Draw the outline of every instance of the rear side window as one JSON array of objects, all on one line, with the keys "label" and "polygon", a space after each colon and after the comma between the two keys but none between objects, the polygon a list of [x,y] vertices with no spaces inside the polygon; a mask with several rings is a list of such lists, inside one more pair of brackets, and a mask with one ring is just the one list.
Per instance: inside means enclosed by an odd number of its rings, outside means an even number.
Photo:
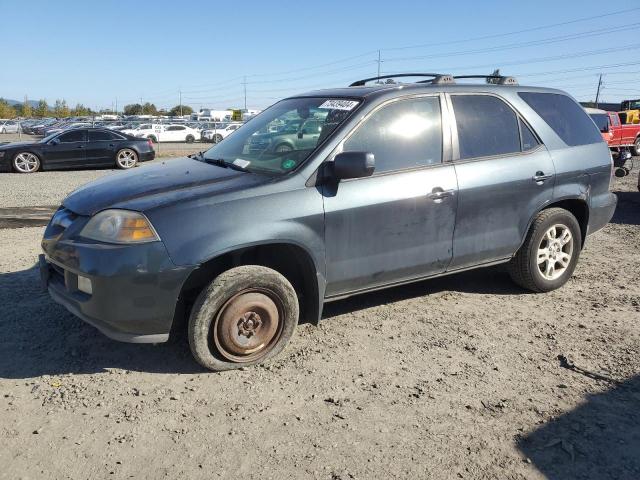
[{"label": "rear side window", "polygon": [[520,92],[518,95],[541,117],[568,146],[575,146],[602,142],[602,138],[599,131],[583,109],[567,95],[548,93]]},{"label": "rear side window", "polygon": [[88,137],[89,141],[98,141],[113,140],[120,139],[122,138],[112,132],[104,131],[99,131],[89,130]]},{"label": "rear side window", "polygon": [[540,143],[529,127],[520,119],[519,120],[521,136],[521,147],[523,152],[529,151],[534,149],[538,147]]},{"label": "rear side window", "polygon": [[440,105],[438,97],[426,97],[414,99],[397,101],[381,108],[370,116],[343,145],[343,151],[364,151],[373,153],[375,157],[375,169],[376,173],[441,163],[442,153],[442,134]]},{"label": "rear side window", "polygon": [[458,137],[461,160],[466,159],[515,153],[521,151],[521,145],[518,119],[514,111],[503,101],[495,97],[487,95],[452,95],[451,99],[454,109],[458,133]]}]

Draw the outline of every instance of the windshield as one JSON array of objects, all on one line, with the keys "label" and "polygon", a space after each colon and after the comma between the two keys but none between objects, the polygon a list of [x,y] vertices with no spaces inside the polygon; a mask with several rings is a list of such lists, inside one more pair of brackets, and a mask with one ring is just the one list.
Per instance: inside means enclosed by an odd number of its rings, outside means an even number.
[{"label": "windshield", "polygon": [[598,128],[601,132],[604,132],[608,130],[608,115],[606,114],[590,114],[590,116]]},{"label": "windshield", "polygon": [[312,98],[297,98],[284,100],[267,109],[210,149],[204,153],[204,160],[223,160],[227,163],[233,163],[248,171],[275,174],[286,174],[305,162],[316,148],[321,143],[342,123],[359,104],[359,101],[346,99]]}]

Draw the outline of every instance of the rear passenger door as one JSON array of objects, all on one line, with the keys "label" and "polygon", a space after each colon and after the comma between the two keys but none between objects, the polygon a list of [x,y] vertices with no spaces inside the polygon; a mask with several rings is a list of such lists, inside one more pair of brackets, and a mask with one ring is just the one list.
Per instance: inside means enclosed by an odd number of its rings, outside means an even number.
[{"label": "rear passenger door", "polygon": [[112,165],[115,161],[115,153],[123,139],[114,133],[104,130],[88,130],[88,139],[86,151],[86,156],[87,164],[94,166]]},{"label": "rear passenger door", "polygon": [[322,188],[325,213],[326,276],[327,280],[326,296],[330,297],[444,272],[451,259],[453,231],[455,222],[457,184],[453,165],[445,160],[450,149],[450,138],[448,124],[443,134],[440,96],[425,96],[391,101],[369,114],[364,120],[343,142],[341,151],[368,151],[375,155],[375,170],[372,176],[340,181],[337,185],[325,184]]},{"label": "rear passenger door", "polygon": [[457,217],[453,245],[453,258],[449,271],[508,258],[517,251],[526,233],[530,220],[543,204],[551,200],[553,193],[555,170],[551,157],[533,130],[514,109],[499,97],[488,94],[451,94],[448,103],[455,117],[453,157],[459,188]]}]

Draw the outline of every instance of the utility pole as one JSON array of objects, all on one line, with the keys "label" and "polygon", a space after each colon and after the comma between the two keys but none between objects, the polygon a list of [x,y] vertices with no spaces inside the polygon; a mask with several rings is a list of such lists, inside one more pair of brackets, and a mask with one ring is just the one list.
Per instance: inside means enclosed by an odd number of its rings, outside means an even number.
[{"label": "utility pole", "polygon": [[142,116],[144,114],[143,105],[143,99],[144,98],[140,97],[141,113]]},{"label": "utility pole", "polygon": [[118,99],[116,96],[115,101],[115,114],[118,115]]},{"label": "utility pole", "polygon": [[598,108],[599,98],[600,93],[602,84],[602,74],[600,74],[598,83],[596,96],[595,101],[595,108]]},{"label": "utility pole", "polygon": [[247,97],[246,84],[247,86],[246,80],[246,76],[243,76],[243,83],[242,81],[244,92],[244,109],[246,113],[247,107]]},{"label": "utility pole", "polygon": [[381,69],[381,51],[382,50],[378,49],[377,69],[377,77],[380,77]]},{"label": "utility pole", "polygon": [[179,99],[180,115],[182,118],[183,113],[182,106],[182,93],[180,89],[179,94]]}]

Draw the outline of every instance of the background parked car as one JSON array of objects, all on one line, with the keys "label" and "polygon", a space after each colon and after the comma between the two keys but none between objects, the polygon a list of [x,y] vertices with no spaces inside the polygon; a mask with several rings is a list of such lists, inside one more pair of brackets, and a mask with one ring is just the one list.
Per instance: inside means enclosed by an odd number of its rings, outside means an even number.
[{"label": "background parked car", "polygon": [[209,142],[217,143],[221,141],[232,133],[240,127],[243,123],[232,123],[221,129],[206,130],[202,132],[202,140]]},{"label": "background parked car", "polygon": [[38,141],[30,143],[23,142],[0,145],[0,171],[14,171],[20,173],[32,173],[39,170],[60,169],[80,167],[91,167],[114,166],[121,169],[128,169],[136,166],[139,162],[151,160],[156,156],[150,140],[136,138],[128,135],[101,128],[73,128],[44,138]]},{"label": "background parked car", "polygon": [[17,133],[20,127],[20,123],[16,121],[12,120],[7,120],[9,121],[3,121],[5,122],[0,121],[0,133],[4,134],[7,133]]}]

